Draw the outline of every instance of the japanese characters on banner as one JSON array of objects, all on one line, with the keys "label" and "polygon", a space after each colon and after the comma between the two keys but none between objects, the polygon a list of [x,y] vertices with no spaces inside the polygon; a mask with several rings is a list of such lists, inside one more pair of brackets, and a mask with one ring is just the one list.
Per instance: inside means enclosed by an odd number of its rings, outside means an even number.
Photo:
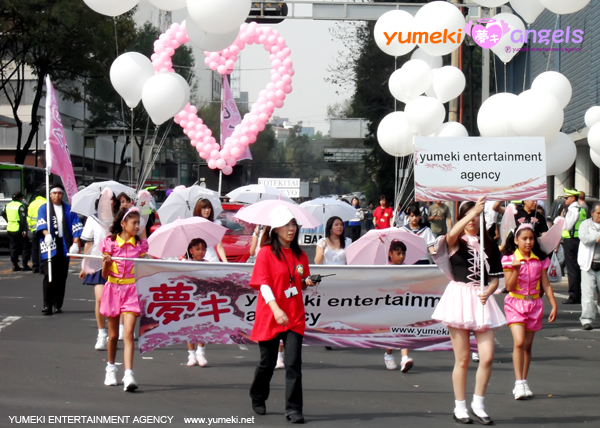
[{"label": "japanese characters on banner", "polygon": [[[375,267],[315,266],[313,274],[336,274],[324,279],[319,287],[311,287],[304,291],[304,301],[306,312],[306,331],[303,344],[323,346],[377,348],[409,348],[413,350],[451,350],[447,328],[430,318],[447,284],[447,279],[436,266],[379,266]],[[248,286],[254,265],[192,262],[138,261],[135,266],[137,288],[141,309],[139,337],[139,348],[141,353],[170,345],[201,342],[224,344],[249,344],[257,300],[261,294]]]},{"label": "japanese characters on banner", "polygon": [[453,200],[452,201],[476,200],[485,194],[487,200],[495,200],[530,199],[543,200],[547,199],[546,172],[546,158],[544,137],[521,137],[499,138],[483,137],[449,138],[415,137],[414,153],[415,195],[417,201]]}]

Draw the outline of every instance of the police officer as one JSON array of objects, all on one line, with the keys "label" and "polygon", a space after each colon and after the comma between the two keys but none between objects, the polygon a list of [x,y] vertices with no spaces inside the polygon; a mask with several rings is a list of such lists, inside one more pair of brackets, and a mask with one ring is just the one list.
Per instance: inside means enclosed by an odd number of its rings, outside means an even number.
[{"label": "police officer", "polygon": [[32,250],[31,249],[32,268],[34,273],[39,273],[42,271],[40,257],[40,245],[39,240],[36,236],[35,233],[37,225],[38,214],[39,208],[47,202],[46,198],[39,194],[29,205],[27,212],[27,220],[29,228],[31,244]]},{"label": "police officer", "polygon": [[[26,208],[22,201],[24,195],[19,191],[12,195],[12,201],[4,207],[2,215],[7,221],[7,231],[9,236],[11,261],[13,265],[12,271],[20,271],[22,270],[29,271],[33,270],[28,266],[28,262],[31,252],[31,246],[27,234],[28,229],[26,215]],[[19,256],[22,254],[23,260],[23,269],[19,265]]]},{"label": "police officer", "polygon": [[581,271],[577,261],[579,245],[579,226],[586,218],[586,212],[578,203],[579,192],[575,189],[565,189],[565,200],[566,212],[564,209],[560,216],[565,216],[565,229],[562,234],[569,288],[569,298],[561,302],[564,304],[581,304]]}]

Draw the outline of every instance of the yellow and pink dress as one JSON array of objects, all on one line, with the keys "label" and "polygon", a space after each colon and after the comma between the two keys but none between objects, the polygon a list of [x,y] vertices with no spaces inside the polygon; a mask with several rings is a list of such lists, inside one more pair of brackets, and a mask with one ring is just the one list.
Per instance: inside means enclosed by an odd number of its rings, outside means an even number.
[{"label": "yellow and pink dress", "polygon": [[[134,261],[126,260],[113,260],[109,270],[109,275],[103,289],[100,308],[100,313],[108,317],[117,317],[123,313],[131,313],[137,316],[140,312],[140,307],[135,284]],[[132,237],[125,242],[118,234],[115,239],[108,237],[101,242],[100,248],[101,254],[108,254],[112,257],[135,258],[139,258],[144,256],[148,250],[148,242],[144,239],[136,240],[136,237]]]}]

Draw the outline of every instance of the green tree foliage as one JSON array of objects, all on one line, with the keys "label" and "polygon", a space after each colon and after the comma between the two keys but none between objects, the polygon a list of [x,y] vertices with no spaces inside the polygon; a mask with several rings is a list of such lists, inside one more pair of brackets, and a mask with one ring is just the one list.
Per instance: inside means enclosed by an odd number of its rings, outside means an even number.
[{"label": "green tree foliage", "polygon": [[[43,93],[45,76],[50,75],[54,85],[66,98],[76,102],[83,99],[83,86],[76,83],[102,74],[102,65],[106,58],[115,56],[115,31],[121,41],[128,41],[136,34],[132,17],[133,11],[113,19],[94,12],[82,0],[1,0],[0,5],[0,18],[2,28],[15,29],[3,34],[0,54],[3,61],[13,64],[13,68],[3,69],[2,79],[4,96],[11,105],[18,130],[18,136],[15,163],[23,163],[39,128],[38,111]],[[18,114],[19,105],[23,100],[23,91],[26,74],[13,75],[10,81],[5,71],[14,70],[14,66],[28,67],[35,76],[35,81],[31,103],[31,126],[24,143],[22,139],[23,123]]]}]

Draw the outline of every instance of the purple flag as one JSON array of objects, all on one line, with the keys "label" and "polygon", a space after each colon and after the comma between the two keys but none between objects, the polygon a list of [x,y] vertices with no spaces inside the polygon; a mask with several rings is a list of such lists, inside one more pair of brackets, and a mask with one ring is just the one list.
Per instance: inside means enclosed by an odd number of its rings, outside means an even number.
[{"label": "purple flag", "polygon": [[[223,91],[222,114],[222,142],[229,138],[237,125],[241,123],[241,117],[234,99],[232,95],[228,80],[225,74],[223,76]],[[248,146],[245,151],[238,160],[239,161],[246,159],[253,160]]]}]

